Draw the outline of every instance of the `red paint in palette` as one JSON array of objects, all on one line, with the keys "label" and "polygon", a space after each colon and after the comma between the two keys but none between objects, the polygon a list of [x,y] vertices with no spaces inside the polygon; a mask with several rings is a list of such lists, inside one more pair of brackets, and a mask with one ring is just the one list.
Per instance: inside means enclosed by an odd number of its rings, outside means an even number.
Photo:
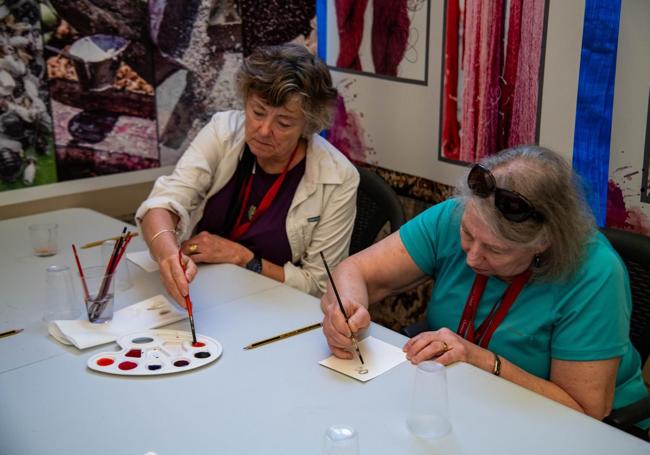
[{"label": "red paint in palette", "polygon": [[192,346],[195,347],[204,347],[205,345],[205,343],[197,341],[197,342],[192,343]]},{"label": "red paint in palette", "polygon": [[174,366],[179,367],[183,367],[189,365],[189,361],[181,359],[174,362]]},{"label": "red paint in palette", "polygon": [[126,353],[125,356],[127,357],[140,358],[141,356],[142,351],[139,349],[132,349]]},{"label": "red paint in palette", "polygon": [[137,363],[129,361],[124,361],[118,365],[118,368],[122,370],[129,370],[133,369],[137,367]]},{"label": "red paint in palette", "polygon": [[101,358],[96,361],[98,366],[108,366],[113,364],[114,362],[114,360],[110,358]]}]

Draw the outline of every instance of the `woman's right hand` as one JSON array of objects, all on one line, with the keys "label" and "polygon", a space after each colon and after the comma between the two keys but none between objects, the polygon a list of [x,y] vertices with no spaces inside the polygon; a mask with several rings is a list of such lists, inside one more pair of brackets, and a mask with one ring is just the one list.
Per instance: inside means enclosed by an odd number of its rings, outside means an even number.
[{"label": "woman's right hand", "polygon": [[158,258],[161,280],[170,296],[182,307],[186,308],[185,298],[189,293],[189,284],[194,278],[198,270],[197,265],[187,256],[181,253],[181,259],[186,270],[184,272],[179,261],[178,246],[173,249],[167,249],[165,253]]},{"label": "woman's right hand", "polygon": [[321,299],[321,307],[324,313],[323,326],[323,330],[332,353],[338,358],[347,359],[353,359],[351,336],[368,327],[371,321],[370,315],[366,307],[358,303],[343,299],[343,305],[349,318],[348,324],[342,313],[331,287]]}]

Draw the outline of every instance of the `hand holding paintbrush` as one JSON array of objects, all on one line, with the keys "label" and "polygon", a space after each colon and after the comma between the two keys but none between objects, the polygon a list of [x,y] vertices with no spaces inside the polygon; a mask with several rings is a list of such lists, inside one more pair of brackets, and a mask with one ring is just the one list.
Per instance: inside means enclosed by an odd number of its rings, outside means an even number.
[{"label": "hand holding paintbrush", "polygon": [[[349,319],[342,302],[327,263],[323,254],[321,250],[320,255],[325,267],[331,285],[338,303],[340,309],[344,317],[349,330],[350,330],[352,343],[357,353],[362,366],[362,368],[365,364],[363,358],[359,349],[357,341],[351,328],[349,324]],[[367,370],[364,371],[367,372]]]}]

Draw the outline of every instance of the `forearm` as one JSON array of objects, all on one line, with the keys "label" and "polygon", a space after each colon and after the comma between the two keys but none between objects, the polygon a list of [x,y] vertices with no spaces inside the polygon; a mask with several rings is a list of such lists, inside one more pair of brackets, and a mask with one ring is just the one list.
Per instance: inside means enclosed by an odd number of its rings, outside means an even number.
[{"label": "forearm", "polygon": [[173,249],[178,250],[178,243],[175,230],[178,222],[178,216],[165,209],[159,208],[155,208],[148,211],[142,220],[141,225],[144,240],[145,240],[153,257],[158,260]]},{"label": "forearm", "polygon": [[[368,293],[368,289],[362,273],[352,256],[339,264],[334,271],[332,275],[338,292],[340,297],[343,301],[347,301],[354,302],[367,308],[369,304]],[[334,293],[330,282],[328,283],[327,290],[327,294],[334,297]],[[325,302],[321,299],[321,309],[325,312]]]},{"label": "forearm", "polygon": [[[520,368],[504,357],[500,356],[501,362],[500,377],[501,377],[525,388],[578,411],[585,413],[585,409],[561,387],[550,381],[531,374]],[[482,355],[472,363],[476,366],[488,372],[493,373],[495,364],[495,359],[493,352],[486,350],[482,350]]]}]

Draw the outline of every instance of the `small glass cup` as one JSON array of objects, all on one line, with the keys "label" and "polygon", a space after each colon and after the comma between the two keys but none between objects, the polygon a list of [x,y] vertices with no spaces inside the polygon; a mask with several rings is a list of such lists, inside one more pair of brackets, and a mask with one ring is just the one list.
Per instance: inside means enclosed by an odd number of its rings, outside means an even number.
[{"label": "small glass cup", "polygon": [[[122,257],[120,260],[114,273],[116,281],[115,288],[119,291],[124,291],[128,289],[132,286],[130,271],[126,257]],[[102,243],[101,248],[101,258],[103,266],[107,266],[114,249],[116,241],[111,239]]]},{"label": "small glass cup", "polygon": [[415,435],[424,439],[436,439],[444,436],[451,431],[448,412],[448,397],[446,375],[446,367],[434,361],[425,361],[418,364],[415,373],[415,377],[411,403],[411,409],[406,421],[408,429]]},{"label": "small glass cup", "polygon": [[333,425],[326,430],[323,440],[323,455],[359,455],[359,437],[357,431],[352,427],[344,425]]},{"label": "small glass cup", "polygon": [[62,265],[52,265],[47,268],[46,277],[46,310],[43,316],[43,320],[47,322],[54,320],[64,320],[77,319],[81,313],[81,309],[75,296],[72,278],[72,273],[69,267]]},{"label": "small glass cup", "polygon": [[54,256],[58,251],[57,241],[58,225],[51,223],[49,224],[33,224],[28,227],[33,252],[36,256],[43,257]]},{"label": "small glass cup", "polygon": [[113,318],[114,292],[115,276],[112,274],[105,274],[107,268],[103,266],[93,266],[83,268],[84,277],[81,278],[86,308],[89,322],[98,324],[110,322]]}]

